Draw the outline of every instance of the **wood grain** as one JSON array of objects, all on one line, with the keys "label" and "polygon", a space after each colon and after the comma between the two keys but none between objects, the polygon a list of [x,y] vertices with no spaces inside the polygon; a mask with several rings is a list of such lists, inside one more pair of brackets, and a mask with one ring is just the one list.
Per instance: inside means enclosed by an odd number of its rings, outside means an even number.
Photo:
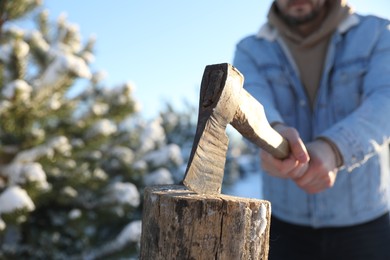
[{"label": "wood grain", "polygon": [[165,185],[161,186],[148,187],[144,194],[144,206],[140,258],[145,260],[154,259],[158,260],[175,259],[189,259],[200,260],[204,259],[223,260],[237,260],[268,259],[268,254],[270,218],[271,209],[268,201],[221,195],[217,196],[213,195],[198,194],[188,190],[185,186],[177,185]]}]

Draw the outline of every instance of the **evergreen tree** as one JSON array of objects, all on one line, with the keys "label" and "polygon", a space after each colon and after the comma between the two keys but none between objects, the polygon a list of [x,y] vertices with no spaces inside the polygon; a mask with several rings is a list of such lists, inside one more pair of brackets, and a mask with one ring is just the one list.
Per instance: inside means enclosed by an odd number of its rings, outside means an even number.
[{"label": "evergreen tree", "polygon": [[[101,72],[90,69],[93,59],[94,38],[83,42],[77,26],[68,22],[65,17],[59,17],[56,23],[50,22],[48,13],[38,0],[0,0],[0,229],[0,259],[111,259],[137,257],[140,238],[143,188],[149,185],[178,183],[183,177],[191,147],[196,128],[196,109],[188,104],[188,111],[178,112],[170,105],[156,118],[146,122],[139,115],[139,106],[132,96],[134,85],[126,83],[113,87],[106,86]],[[237,176],[237,157],[240,153],[230,151],[228,155],[227,176]]]},{"label": "evergreen tree", "polygon": [[[94,38],[83,43],[77,26],[68,22],[64,17],[59,17],[55,25],[49,22],[48,12],[41,9],[39,1],[25,0],[2,0],[0,6],[0,224],[0,258],[56,259],[75,258],[93,259],[106,256],[127,256],[136,255],[141,227],[142,188],[146,185],[173,183],[172,172],[183,163],[180,148],[167,142],[160,118],[145,122],[137,116],[137,103],[132,96],[134,87],[129,82],[113,87],[104,86],[101,73],[92,71],[90,64],[93,59]],[[33,29],[23,28],[30,17],[35,17]],[[156,160],[156,152],[171,155],[164,160]],[[25,17],[23,23],[17,21]]]}]

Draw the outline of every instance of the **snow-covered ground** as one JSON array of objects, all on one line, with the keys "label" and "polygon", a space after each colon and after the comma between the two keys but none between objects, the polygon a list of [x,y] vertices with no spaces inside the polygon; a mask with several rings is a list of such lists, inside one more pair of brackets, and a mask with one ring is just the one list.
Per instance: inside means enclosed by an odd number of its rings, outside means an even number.
[{"label": "snow-covered ground", "polygon": [[238,180],[233,186],[226,190],[226,194],[236,196],[243,197],[260,199],[262,197],[261,178],[261,174],[258,172],[250,172],[244,177]]}]

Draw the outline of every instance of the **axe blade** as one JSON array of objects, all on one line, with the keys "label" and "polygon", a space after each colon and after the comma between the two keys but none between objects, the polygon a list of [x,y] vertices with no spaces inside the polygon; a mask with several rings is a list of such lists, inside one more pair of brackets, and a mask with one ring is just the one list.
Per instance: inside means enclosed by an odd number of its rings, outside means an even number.
[{"label": "axe blade", "polygon": [[288,142],[270,126],[265,115],[263,106],[243,88],[243,76],[238,70],[228,63],[219,64],[206,66],[203,76],[201,85],[198,120],[196,132],[183,183],[187,188],[201,194],[220,194],[221,191],[229,139],[226,133],[226,128],[229,123],[244,137],[259,147],[263,149],[279,159],[283,159],[289,156],[290,150]]},{"label": "axe blade", "polygon": [[219,64],[206,66],[203,76],[201,85],[197,128],[192,148],[183,183],[189,189],[201,194],[220,194],[223,180],[226,157],[229,139],[226,133],[226,127],[233,119],[239,104],[239,94],[242,89],[243,79],[242,75],[228,63]]}]

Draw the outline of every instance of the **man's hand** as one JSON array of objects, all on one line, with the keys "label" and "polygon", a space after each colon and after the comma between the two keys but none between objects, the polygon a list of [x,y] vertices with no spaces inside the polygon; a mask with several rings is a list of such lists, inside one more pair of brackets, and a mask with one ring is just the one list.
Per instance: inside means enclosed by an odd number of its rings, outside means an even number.
[{"label": "man's hand", "polygon": [[274,157],[270,154],[262,150],[260,156],[262,167],[268,174],[275,177],[292,179],[297,185],[308,193],[318,193],[333,186],[335,182],[337,173],[336,160],[336,156],[330,145],[325,141],[320,139],[312,142],[305,146],[298,133],[295,128],[289,127],[282,124],[277,124],[273,128],[289,141],[291,152],[290,156],[284,160],[280,160]]},{"label": "man's hand", "polygon": [[325,141],[321,140],[317,140],[307,144],[307,148],[310,156],[310,161],[309,166],[306,172],[300,177],[294,179],[295,183],[304,190],[309,193],[318,193],[324,190],[333,186],[335,182],[336,178],[337,171],[336,162],[336,158],[335,154],[330,145]]},{"label": "man's hand", "polygon": [[264,170],[269,174],[276,177],[285,178],[290,178],[294,179],[303,177],[303,175],[308,169],[309,155],[302,140],[300,138],[298,133],[295,128],[288,127],[282,124],[275,124],[274,129],[282,135],[289,142],[291,153],[289,157],[283,160],[280,160],[274,157],[270,154],[264,151],[261,151],[260,154],[261,163]]}]

